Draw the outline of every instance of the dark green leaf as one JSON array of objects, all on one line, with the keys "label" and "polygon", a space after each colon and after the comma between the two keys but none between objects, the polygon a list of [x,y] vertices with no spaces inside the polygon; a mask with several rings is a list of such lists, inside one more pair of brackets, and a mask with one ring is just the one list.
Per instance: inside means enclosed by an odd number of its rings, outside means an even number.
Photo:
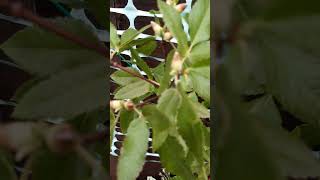
[{"label": "dark green leaf", "polygon": [[[101,61],[105,61],[104,57],[92,51],[79,46],[56,35],[47,31],[41,29],[35,26],[36,27],[29,27],[17,33],[5,43],[1,45],[1,49],[25,70],[31,73],[36,73],[40,75],[45,75],[60,71],[62,71]],[[68,19],[62,19],[60,18],[52,21],[60,27],[88,40],[88,42],[99,44],[100,42],[90,29],[85,25],[82,22]]]},{"label": "dark green leaf", "polygon": [[135,61],[135,62],[139,68],[146,73],[149,79],[153,79],[153,76],[151,71],[148,65],[139,55],[139,54],[136,49],[131,48],[130,50],[132,57]]},{"label": "dark green leaf", "polygon": [[105,67],[104,61],[92,64],[85,67],[80,67],[71,71],[67,71],[54,75],[48,79],[39,83],[23,95],[14,111],[13,116],[22,119],[45,119],[49,117],[55,117],[70,118],[76,115],[96,109],[96,108],[106,106],[107,89]]}]

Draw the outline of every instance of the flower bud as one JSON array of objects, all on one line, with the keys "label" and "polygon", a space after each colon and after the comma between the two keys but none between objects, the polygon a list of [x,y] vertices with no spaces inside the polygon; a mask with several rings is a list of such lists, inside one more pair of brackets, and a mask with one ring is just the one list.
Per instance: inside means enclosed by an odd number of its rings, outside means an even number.
[{"label": "flower bud", "polygon": [[116,112],[120,110],[120,108],[121,110],[123,106],[123,102],[120,100],[113,100],[111,101],[110,102],[110,108],[114,110]]},{"label": "flower bud", "polygon": [[178,12],[183,12],[185,9],[187,5],[186,3],[183,3],[176,5],[175,8]]},{"label": "flower bud", "polygon": [[173,38],[171,33],[169,32],[165,32],[163,36],[163,40],[168,41],[169,41]]},{"label": "flower bud", "polygon": [[181,72],[183,68],[183,62],[179,53],[177,52],[175,52],[173,58],[171,66],[171,74],[176,74],[181,73]]},{"label": "flower bud", "polygon": [[124,108],[129,111],[133,110],[135,105],[134,104],[132,101],[127,101],[123,103]]},{"label": "flower bud", "polygon": [[158,24],[153,21],[151,21],[151,25],[153,30],[154,31],[156,36],[161,36],[163,32],[163,28]]},{"label": "flower bud", "polygon": [[166,4],[170,5],[174,5],[174,1],[172,0],[166,0]]}]

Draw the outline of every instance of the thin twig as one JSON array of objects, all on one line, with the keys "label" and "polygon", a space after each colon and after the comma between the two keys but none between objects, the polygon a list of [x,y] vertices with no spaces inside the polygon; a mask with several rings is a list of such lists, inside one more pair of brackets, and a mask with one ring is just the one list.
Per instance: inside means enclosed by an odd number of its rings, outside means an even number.
[{"label": "thin twig", "polygon": [[114,66],[114,67],[126,72],[134,76],[135,77],[139,78],[155,86],[156,87],[160,87],[160,84],[157,82],[150,79],[148,79],[143,76],[136,73],[128,68],[122,66],[118,63],[113,61],[111,61],[111,65]]},{"label": "thin twig", "polygon": [[137,108],[140,108],[152,102],[153,101],[158,99],[160,97],[157,96],[153,96],[155,97],[152,97],[148,99],[143,102],[136,105]]}]

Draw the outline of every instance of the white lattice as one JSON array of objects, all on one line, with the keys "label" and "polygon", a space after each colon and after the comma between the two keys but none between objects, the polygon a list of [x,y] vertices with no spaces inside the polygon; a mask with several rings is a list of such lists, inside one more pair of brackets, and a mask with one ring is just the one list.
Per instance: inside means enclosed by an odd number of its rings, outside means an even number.
[{"label": "white lattice", "polygon": [[[162,18],[162,15],[160,14],[156,14],[156,15],[146,11],[144,11],[137,9],[133,2],[133,0],[128,0],[128,1],[125,7],[123,8],[110,8],[110,12],[121,14],[125,15],[128,19],[129,21],[129,28],[137,29],[135,26],[135,19],[140,16],[145,17],[155,17]],[[181,13],[182,17],[185,13],[189,13],[191,10],[191,5],[193,0],[186,0],[187,6],[185,10]],[[189,27],[188,27],[187,23],[183,20],[183,24],[185,32],[188,32]],[[136,38],[143,38],[150,37],[150,35],[142,33]],[[151,58],[155,60],[162,61],[164,60],[162,59],[157,57],[149,56]],[[118,35],[122,35],[124,31],[125,30],[117,30],[117,33]],[[131,55],[129,51],[124,51],[123,54],[131,56],[129,55]],[[175,43],[177,42],[176,39],[172,39],[171,41]],[[141,57],[146,57],[144,54],[140,54]],[[157,40],[161,40],[162,39],[158,37]]]},{"label": "white lattice", "polygon": [[[133,0],[129,0],[124,8],[110,8],[110,12],[121,14],[125,15],[128,18],[129,22],[129,28],[137,29],[138,30],[135,26],[135,19],[140,16],[145,17],[155,17],[162,18],[162,14],[157,14],[155,15],[146,11],[143,11],[136,8],[133,2]],[[113,137],[111,150],[110,154],[114,156],[118,155],[114,152],[118,149],[114,146],[116,142],[120,142],[115,136],[116,135],[125,135],[120,132],[115,131],[114,132],[114,137]],[[191,10],[191,5],[193,0],[186,0],[187,6],[185,10],[181,13],[182,17],[185,13],[189,13]],[[186,22],[183,19],[184,32],[188,32],[189,28]],[[143,38],[150,37],[150,35],[141,33],[137,38]],[[158,57],[148,56],[151,58],[158,61],[162,61],[164,60]],[[145,155],[150,156],[154,156],[159,157],[159,155],[154,153],[148,153]],[[125,30],[117,30],[117,35],[122,35]],[[131,56],[131,55],[130,51],[125,51],[121,53],[126,55]],[[147,57],[147,56],[143,54],[138,54],[142,57]],[[176,39],[172,39],[172,42],[177,43]],[[144,74],[145,73],[140,71],[143,76]],[[152,140],[150,137],[149,139],[150,143]],[[162,40],[159,38],[157,38],[157,40]],[[136,68],[138,67],[133,67]]]}]

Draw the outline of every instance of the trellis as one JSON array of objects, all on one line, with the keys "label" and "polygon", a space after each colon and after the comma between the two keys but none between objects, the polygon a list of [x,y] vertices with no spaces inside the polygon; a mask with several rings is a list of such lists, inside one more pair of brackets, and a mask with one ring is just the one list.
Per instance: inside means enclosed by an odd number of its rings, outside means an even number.
[{"label": "trellis", "polygon": [[[119,8],[111,7],[109,12],[124,15],[129,21],[129,27],[127,28],[132,28],[138,30],[139,30],[135,25],[135,21],[137,17],[161,18],[162,18],[162,14],[155,14],[143,10],[139,10],[135,5],[133,0],[128,0],[126,5],[122,8]],[[116,148],[116,143],[121,144],[122,140],[116,137],[119,136],[124,136],[126,135],[121,132],[119,125],[117,125],[113,134],[114,134],[111,148],[110,155],[114,156],[118,156],[120,152],[119,148],[117,146]],[[146,157],[146,162],[159,162],[159,154],[153,153],[151,152],[147,152]],[[191,7],[193,0],[186,0],[187,7],[186,8],[181,14],[183,16],[191,11]],[[157,61],[163,62],[165,60],[161,58],[154,56],[147,56],[143,54],[138,54],[143,58],[147,57],[150,59]],[[187,24],[183,18],[183,24],[185,32],[188,32],[189,28]],[[137,37],[137,39],[150,37],[150,35],[143,33]],[[131,57],[131,55],[130,51],[125,51],[120,54],[122,54]],[[117,34],[121,36],[124,32],[126,30],[117,30]],[[177,43],[176,39],[173,38],[171,41],[174,43]],[[161,37],[157,37],[156,39],[157,41],[161,41]],[[153,139],[149,138],[149,142],[151,145],[152,140]],[[133,65],[133,68],[135,68],[139,70],[138,67]],[[144,72],[140,71],[141,74],[144,75]],[[135,0],[136,3],[139,3],[138,0]],[[112,48],[111,51],[113,51]]]}]

